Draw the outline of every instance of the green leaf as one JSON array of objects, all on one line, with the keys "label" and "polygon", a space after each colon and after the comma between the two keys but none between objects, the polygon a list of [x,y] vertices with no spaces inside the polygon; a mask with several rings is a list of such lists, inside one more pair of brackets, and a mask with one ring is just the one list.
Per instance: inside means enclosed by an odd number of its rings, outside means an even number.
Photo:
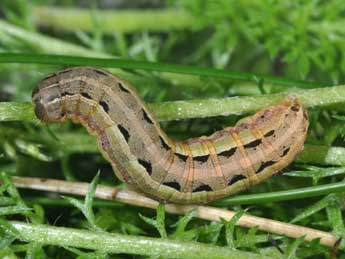
[{"label": "green leaf", "polygon": [[[7,259],[17,259],[20,258],[16,256],[13,250],[9,247],[5,247],[1,249],[0,250],[0,258]],[[3,240],[1,240],[0,243],[2,243],[1,241]]]},{"label": "green leaf", "polygon": [[303,236],[294,240],[293,243],[288,246],[285,251],[284,258],[287,259],[293,259],[297,258],[296,256],[296,252],[299,246],[303,244],[304,240],[304,236]]},{"label": "green leaf", "polygon": [[102,230],[97,225],[95,221],[95,217],[92,208],[92,204],[94,195],[98,184],[100,171],[98,171],[89,186],[89,189],[84,201],[84,203],[82,203],[78,200],[74,198],[70,197],[62,196],[62,197],[80,210],[84,215],[91,227],[96,230],[98,231]]},{"label": "green leaf", "polygon": [[343,220],[342,213],[341,209],[337,203],[335,203],[326,207],[327,214],[328,218],[329,221],[332,226],[333,232],[338,236],[340,236],[345,237],[345,228]]},{"label": "green leaf", "polygon": [[13,184],[10,178],[5,172],[1,172],[0,174],[0,178],[4,185],[7,186],[6,190],[9,195],[13,198],[16,199],[17,204],[22,205],[24,205],[25,204],[16,188]]},{"label": "green leaf", "polygon": [[11,144],[7,141],[6,140],[3,144],[3,147],[5,152],[7,156],[14,160],[18,159],[17,158],[17,153],[15,149],[12,144]]},{"label": "green leaf", "polygon": [[87,215],[94,220],[94,215],[92,210],[92,206],[93,200],[95,193],[99,180],[100,171],[98,171],[90,184],[88,192],[85,198],[85,207]]},{"label": "green leaf", "polygon": [[4,236],[1,232],[0,235],[0,251],[5,248],[7,247],[16,240],[16,237],[15,236],[7,235],[5,234]]},{"label": "green leaf", "polygon": [[317,185],[318,181],[323,178],[333,176],[345,174],[345,167],[336,167],[324,168],[313,166],[306,166],[304,167],[308,170],[302,171],[291,171],[283,174],[286,175],[296,177],[301,177],[312,178],[313,182],[313,185]]},{"label": "green leaf", "polygon": [[42,206],[38,204],[34,204],[33,206],[34,212],[34,214],[36,218],[35,223],[39,224],[43,224],[45,221],[45,212]]},{"label": "green leaf", "polygon": [[235,228],[236,224],[240,218],[244,215],[245,211],[244,210],[240,210],[236,212],[236,213],[231,219],[230,221],[226,221],[222,219],[222,223],[224,224],[225,228],[225,234],[227,245],[232,249],[236,249],[234,241],[235,240],[234,233]]},{"label": "green leaf", "polygon": [[20,234],[18,230],[16,229],[7,221],[1,218],[0,219],[0,250],[4,248],[10,244],[17,238],[21,235]]},{"label": "green leaf", "polygon": [[332,115],[332,117],[340,121],[345,121],[345,116],[343,115]]},{"label": "green leaf", "polygon": [[189,238],[191,238],[195,237],[194,233],[192,236],[188,235],[186,237],[187,232],[186,231],[187,224],[195,217],[195,210],[190,210],[192,211],[189,211],[175,223],[172,225],[170,226],[172,227],[176,227],[176,229],[172,235],[170,235],[170,238],[174,239],[185,240],[192,240]]},{"label": "green leaf", "polygon": [[61,196],[61,197],[69,202],[81,211],[82,211],[85,216],[84,212],[85,210],[84,206],[84,203],[83,203],[76,199],[71,197],[65,196]]},{"label": "green leaf", "polygon": [[108,254],[101,252],[95,251],[97,252],[84,252],[76,248],[70,247],[63,247],[67,250],[77,255],[76,259],[105,259],[109,258]]},{"label": "green leaf", "polygon": [[162,238],[167,238],[167,235],[165,227],[165,208],[164,204],[160,203],[157,208],[156,210],[157,214],[156,219],[152,219],[139,214],[140,218],[146,222],[148,224],[154,227],[159,233]]},{"label": "green leaf", "polygon": [[15,142],[20,151],[32,157],[45,162],[49,162],[53,160],[53,158],[42,153],[39,148],[38,145],[24,141],[24,140],[17,139]]},{"label": "green leaf", "polygon": [[[16,200],[14,198],[10,197],[1,197],[0,195],[0,206],[5,206],[12,205],[16,204]],[[0,193],[1,195],[1,190]]]},{"label": "green leaf", "polygon": [[24,213],[33,210],[24,206],[16,206],[16,205],[14,206],[0,207],[0,216],[8,215],[19,214],[26,214]]},{"label": "green leaf", "polygon": [[222,227],[223,229],[223,224],[216,222],[210,222],[212,223],[208,224],[199,230],[199,236],[198,240],[208,242],[212,244],[216,244],[218,240],[221,233]]},{"label": "green leaf", "polygon": [[[257,244],[258,239],[256,235],[257,231],[258,231],[258,227],[254,227],[249,229],[248,233],[246,233],[243,231],[237,231],[237,234],[236,247],[239,247],[248,248],[254,251],[257,251],[256,242]],[[267,240],[267,238],[265,235],[265,240]]]},{"label": "green leaf", "polygon": [[28,248],[25,259],[40,259],[45,257],[45,254],[42,248],[42,245],[36,242],[32,242],[28,244]]},{"label": "green leaf", "polygon": [[[8,186],[8,184],[2,183],[0,186],[0,195],[4,195],[2,194],[7,190]],[[1,179],[1,175],[0,177]]]},{"label": "green leaf", "polygon": [[[325,208],[331,203],[335,201],[337,199],[336,194],[330,194],[325,197],[321,199],[321,200],[309,206],[291,220],[290,223],[295,223],[304,219],[311,216],[312,215]],[[341,192],[340,195],[343,195]]]}]

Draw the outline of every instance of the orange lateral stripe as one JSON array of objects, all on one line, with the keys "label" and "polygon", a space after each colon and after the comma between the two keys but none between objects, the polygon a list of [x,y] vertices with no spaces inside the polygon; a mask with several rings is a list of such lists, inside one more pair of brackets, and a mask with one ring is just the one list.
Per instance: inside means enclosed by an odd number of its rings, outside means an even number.
[{"label": "orange lateral stripe", "polygon": [[194,169],[192,152],[188,144],[181,143],[181,148],[182,146],[183,151],[188,157],[186,162],[186,166],[183,173],[183,177],[182,177],[184,180],[182,190],[184,192],[192,192],[193,181],[194,177]]},{"label": "orange lateral stripe", "polygon": [[236,144],[237,147],[241,153],[242,157],[242,160],[240,160],[240,163],[242,166],[244,161],[244,168],[243,168],[245,172],[248,172],[248,168],[249,170],[249,175],[247,175],[248,183],[247,188],[259,182],[259,180],[257,176],[253,167],[252,168],[252,163],[249,158],[243,147],[243,143],[238,134],[231,130],[232,131],[229,131]]},{"label": "orange lateral stripe", "polygon": [[207,140],[206,145],[209,151],[210,157],[211,157],[215,172],[217,177],[223,179],[223,187],[224,189],[227,185],[226,186],[226,181],[220,165],[220,161],[218,160],[218,156],[214,145],[212,141],[208,141]]},{"label": "orange lateral stripe", "polygon": [[162,179],[160,183],[161,184],[165,181],[166,177],[168,174],[170,169],[173,164],[175,159],[175,155],[174,154],[176,151],[176,143],[174,142],[169,143],[171,144],[171,150],[168,158],[166,162],[165,161],[166,167],[165,166],[166,170],[166,174]]}]

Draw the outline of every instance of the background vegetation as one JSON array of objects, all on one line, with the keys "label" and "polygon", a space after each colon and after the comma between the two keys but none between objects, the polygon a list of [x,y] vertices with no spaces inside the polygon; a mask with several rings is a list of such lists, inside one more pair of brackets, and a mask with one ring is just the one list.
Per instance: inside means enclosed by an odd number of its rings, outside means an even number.
[{"label": "background vegetation", "polygon": [[[0,169],[1,173],[0,200],[0,254],[2,258],[139,258],[181,258],[178,253],[153,252],[155,248],[181,241],[189,241],[221,246],[224,251],[233,251],[232,258],[240,258],[236,251],[248,251],[262,258],[325,258],[334,256],[336,251],[318,244],[318,240],[309,243],[280,236],[271,236],[255,228],[249,229],[234,226],[236,219],[229,222],[210,222],[195,218],[192,212],[180,217],[164,213],[162,207],[154,211],[116,202],[92,201],[92,189],[84,204],[70,198],[63,199],[57,194],[20,190],[20,195],[11,182],[9,176],[44,177],[97,183],[96,172],[101,171],[99,181],[103,184],[122,186],[98,151],[94,141],[80,126],[69,123],[45,126],[33,121],[31,106],[31,91],[39,80],[47,74],[72,64],[92,65],[92,59],[79,60],[75,57],[123,58],[125,62],[111,65],[100,62],[100,66],[111,66],[113,72],[132,83],[145,101],[151,103],[168,135],[177,140],[209,134],[226,126],[233,125],[243,114],[258,108],[245,109],[249,100],[253,104],[261,100],[260,106],[270,102],[271,97],[266,98],[261,95],[292,91],[302,93],[315,88],[315,95],[304,98],[305,103],[314,108],[310,109],[310,125],[306,150],[298,159],[282,173],[238,196],[240,200],[225,199],[213,205],[238,211],[238,218],[244,209],[250,214],[286,222],[290,222],[331,232],[338,237],[345,237],[343,217],[344,199],[344,185],[333,194],[331,189],[320,191],[320,186],[342,182],[345,170],[344,149],[344,97],[335,98],[345,77],[345,2],[340,0],[331,1],[237,0],[178,0],[164,1],[146,0],[124,1],[81,1],[75,0],[53,1],[3,0],[0,4],[0,99],[11,104],[0,103]],[[86,229],[105,234],[109,232],[124,234],[142,241],[144,250],[138,250],[137,255],[128,255],[132,248],[104,252],[101,239],[85,250],[57,241],[54,246],[45,246],[41,234],[34,241],[22,243],[20,233],[11,225],[13,220],[32,223],[28,233],[41,233],[38,224]],[[248,96],[252,99],[240,99],[233,107],[237,115],[223,107],[221,111],[215,110],[218,105],[206,106],[206,111],[196,109],[193,100],[229,97]],[[290,200],[282,195],[279,202],[270,201],[265,194],[285,189],[291,197],[299,198],[295,190],[302,187],[315,187],[313,197]],[[197,110],[194,114],[178,117],[177,103],[170,103],[169,109],[159,102],[185,100]],[[335,87],[335,96],[316,90],[326,86]],[[336,258],[345,258],[344,246],[340,246]],[[55,54],[69,56],[56,58],[34,54]],[[161,238],[161,243],[150,243],[147,237]],[[61,227],[61,237],[73,235]],[[233,115],[198,118],[225,113]],[[156,66],[144,61],[159,62],[163,64]],[[5,53],[25,53],[31,56],[9,54]],[[244,195],[258,193],[265,196],[248,196]],[[177,118],[191,118],[187,120],[170,121]],[[195,247],[195,251],[203,251],[204,247]],[[189,66],[169,66],[173,63]],[[88,232],[77,232],[88,237]],[[195,258],[191,252],[186,258]],[[217,72],[211,68],[225,69]]]}]

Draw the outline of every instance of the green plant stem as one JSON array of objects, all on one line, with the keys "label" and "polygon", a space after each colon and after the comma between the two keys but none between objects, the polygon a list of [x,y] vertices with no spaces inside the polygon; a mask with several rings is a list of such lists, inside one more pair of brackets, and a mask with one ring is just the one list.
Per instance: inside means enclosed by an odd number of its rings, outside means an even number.
[{"label": "green plant stem", "polygon": [[[109,54],[80,46],[69,42],[44,35],[40,33],[24,30],[23,28],[19,27],[0,19],[0,39],[3,39],[21,41],[33,47],[42,53],[52,54],[69,55],[88,57],[111,58],[116,58]],[[171,82],[174,85],[184,85],[190,87],[199,87],[205,83],[195,76],[165,73],[161,73],[160,77]],[[138,81],[142,78],[118,69],[112,69],[111,71],[116,74],[127,80],[133,80],[134,77]],[[146,77],[143,83],[147,84],[148,78]],[[63,65],[63,60],[60,60],[60,65]],[[82,65],[90,65],[85,63]]]},{"label": "green plant stem", "polygon": [[58,53],[63,55],[67,55],[71,54],[80,56],[91,57],[110,57],[109,55],[102,53],[65,41],[46,36],[39,33],[25,30],[19,27],[0,19],[0,37],[4,39],[12,38],[23,41],[33,46],[37,49],[43,53]]},{"label": "green plant stem", "polygon": [[0,206],[5,206],[12,205],[16,204],[16,200],[13,198],[8,197],[4,197],[0,196]]},{"label": "green plant stem", "polygon": [[[114,57],[106,53],[89,49],[75,44],[51,37],[40,34],[40,33],[28,31],[0,19],[0,38],[20,40],[34,47],[43,53],[66,55],[70,55],[86,57],[113,58]],[[242,74],[233,72],[235,78],[243,80],[248,80],[256,84],[259,78],[264,79],[265,83],[270,82],[276,84],[291,86],[312,87],[321,86],[317,83],[298,80],[290,80],[285,78],[262,76],[250,74]],[[204,85],[204,81],[197,76],[186,75],[166,72],[163,72],[159,74],[161,78],[170,81],[174,86],[182,85],[190,87],[198,87],[198,89]],[[116,70],[112,69],[112,71],[127,80],[131,80],[134,76],[121,70]],[[58,59],[56,64],[65,65],[64,60]],[[6,57],[10,59],[9,62],[13,62],[12,57]],[[87,62],[82,64],[85,65],[91,65]]]},{"label": "green plant stem", "polygon": [[32,103],[26,102],[21,103],[11,102],[0,102],[0,121],[30,121],[38,123],[39,121],[35,115]]},{"label": "green plant stem", "polygon": [[31,210],[32,209],[21,206],[18,206],[14,205],[16,206],[12,206],[2,207],[0,209],[0,216],[9,215],[15,214],[24,213]]},{"label": "green plant stem", "polygon": [[[234,97],[215,99],[206,99],[166,102],[149,104],[150,107],[160,121],[178,120],[192,118],[200,118],[212,116],[225,116],[233,114],[239,115],[253,112],[278,102],[288,95],[292,95],[298,97],[305,106],[310,107],[326,107],[332,105],[333,110],[338,109],[343,110],[342,106],[335,106],[345,102],[345,85],[305,90],[294,90],[287,93],[274,94],[251,97]],[[0,121],[29,120],[36,121],[32,108],[29,103],[4,102],[0,104]]]},{"label": "green plant stem", "polygon": [[327,184],[295,189],[290,190],[273,192],[257,194],[238,195],[233,197],[220,200],[213,203],[214,205],[221,206],[231,205],[250,204],[264,203],[282,201],[290,200],[307,198],[312,197],[319,196],[332,193],[345,192],[345,182],[339,182],[337,183]]},{"label": "green plant stem", "polygon": [[[70,42],[58,39],[41,34],[37,32],[29,31],[0,19],[0,39],[5,39],[11,42],[11,40],[20,41],[25,43],[33,48],[39,52],[44,53],[66,55],[73,55],[85,57],[114,58],[114,56],[98,51],[93,50]],[[134,75],[121,69],[117,69],[113,68],[111,71],[124,79],[129,80],[134,82],[139,80],[141,78]],[[0,57],[4,57],[5,53],[0,53]],[[145,78],[146,83],[150,79]],[[191,82],[190,78],[188,78],[187,82]],[[183,76],[180,80],[184,81]],[[18,53],[15,55],[23,55]],[[61,65],[62,63],[58,64],[58,61],[57,65]]]},{"label": "green plant stem", "polygon": [[177,241],[166,239],[151,238],[147,237],[116,234],[115,233],[97,232],[62,227],[58,227],[17,222],[11,222],[11,225],[20,233],[20,237],[23,241],[32,242],[36,242],[45,245],[53,245],[75,247],[89,249],[100,250],[107,253],[122,253],[135,255],[143,255],[155,257],[200,259],[200,258],[217,259],[228,259],[232,258],[236,259],[247,258],[264,259],[269,257],[248,252],[233,250],[223,247],[218,247],[195,242]]},{"label": "green plant stem", "polygon": [[33,22],[40,26],[54,27],[60,30],[71,31],[73,32],[79,30],[91,32],[95,29],[95,25],[99,25],[100,29],[103,33],[112,34],[116,32],[129,33],[146,30],[149,31],[160,31],[160,32],[190,28],[196,23],[195,18],[184,10],[175,9],[135,10],[95,10],[72,8],[64,8],[53,6],[34,6],[32,12]]},{"label": "green plant stem", "polygon": [[80,66],[85,65],[103,67],[129,69],[138,69],[150,71],[167,72],[177,74],[184,74],[198,76],[215,77],[256,82],[260,79],[264,79],[267,83],[274,83],[291,86],[296,86],[300,85],[306,87],[314,87],[318,85],[314,82],[287,79],[273,76],[250,73],[236,72],[204,67],[171,64],[155,62],[139,61],[115,58],[103,58],[81,57],[73,56],[51,55],[45,55],[21,53],[1,53],[0,58],[0,63],[25,63],[44,64],[67,65],[73,65]]}]

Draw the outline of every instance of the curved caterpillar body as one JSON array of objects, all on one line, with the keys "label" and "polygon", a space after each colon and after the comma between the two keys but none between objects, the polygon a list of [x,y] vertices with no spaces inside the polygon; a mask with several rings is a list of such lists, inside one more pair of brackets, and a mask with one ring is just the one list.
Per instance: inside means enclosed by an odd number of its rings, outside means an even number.
[{"label": "curved caterpillar body", "polygon": [[289,97],[276,106],[269,107],[239,121],[236,125],[216,132],[210,136],[190,139],[182,142],[176,142],[168,138],[155,118],[128,83],[103,70],[89,67],[78,67],[64,70],[43,79],[33,93],[33,100],[37,117],[44,122],[62,122],[67,119],[71,119],[84,125],[90,133],[97,136],[99,148],[106,160],[110,162],[117,176],[123,181],[149,196],[159,200],[180,203],[204,203],[239,192],[268,178],[288,165],[301,150],[306,137],[308,122],[307,114],[296,98]]}]

